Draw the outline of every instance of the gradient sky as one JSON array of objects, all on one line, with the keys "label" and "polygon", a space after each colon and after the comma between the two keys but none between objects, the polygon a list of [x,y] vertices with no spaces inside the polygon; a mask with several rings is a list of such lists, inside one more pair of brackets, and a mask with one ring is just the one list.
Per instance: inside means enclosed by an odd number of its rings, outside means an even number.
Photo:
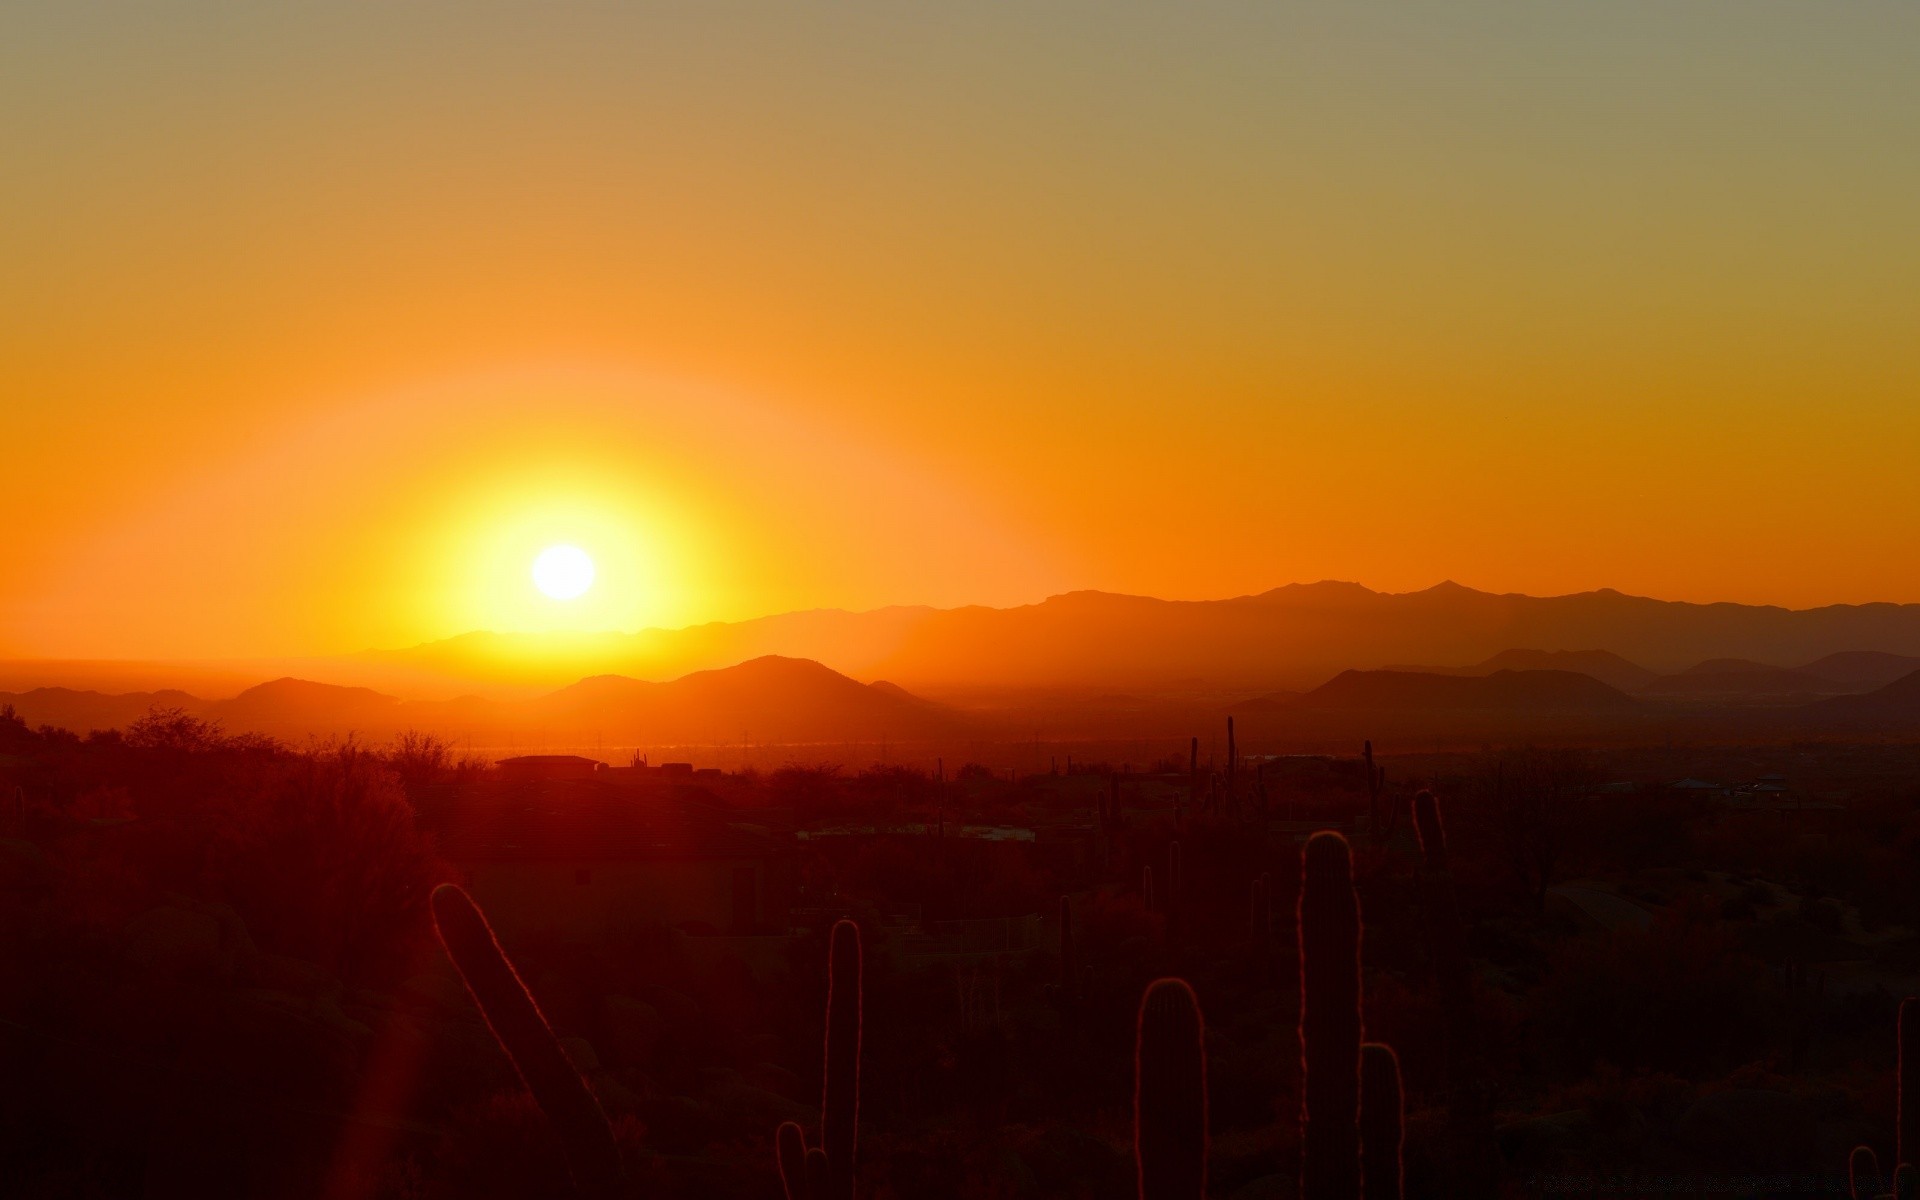
[{"label": "gradient sky", "polygon": [[[185,657],[328,652],[410,643],[473,628],[640,628],[811,607],[1024,602],[1078,586],[1205,598],[1332,576],[1401,591],[1442,580],[1542,594],[1605,586],[1671,598],[1789,603],[1920,599],[1920,4],[1882,3],[1017,4],[60,3],[0,8],[0,471],[10,512],[0,573],[0,655]],[[549,541],[578,541],[601,561],[601,584],[569,606],[533,594],[525,565]]]}]

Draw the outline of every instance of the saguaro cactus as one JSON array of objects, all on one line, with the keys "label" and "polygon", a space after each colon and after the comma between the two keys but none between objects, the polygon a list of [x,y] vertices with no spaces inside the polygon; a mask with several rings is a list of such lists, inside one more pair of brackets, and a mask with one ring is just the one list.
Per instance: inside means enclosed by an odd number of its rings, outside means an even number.
[{"label": "saguaro cactus", "polygon": [[432,892],[431,906],[438,935],[490,1028],[538,1105],[557,1130],[577,1192],[593,1199],[622,1195],[624,1174],[617,1146],[603,1109],[564,1049],[498,942],[480,909],[462,889],[445,883]]},{"label": "saguaro cactus", "polygon": [[1446,871],[1449,866],[1446,840],[1436,799],[1431,792],[1424,789],[1415,795],[1413,803],[1414,821],[1426,869],[1431,872]]},{"label": "saguaro cactus", "polygon": [[1303,1070],[1301,1195],[1316,1200],[1357,1200],[1361,1194],[1359,1125],[1361,1016],[1360,953],[1361,926],[1349,844],[1339,833],[1324,831],[1313,835],[1305,845],[1298,910],[1301,1005],[1299,1028]]},{"label": "saguaro cactus", "polygon": [[1920,1193],[1920,1174],[1912,1164],[1900,1163],[1890,1179],[1881,1175],[1877,1156],[1869,1146],[1856,1146],[1850,1155],[1848,1167],[1849,1193],[1852,1200],[1914,1200]]},{"label": "saguaro cactus", "polygon": [[1059,964],[1059,982],[1063,988],[1069,987],[1074,979],[1075,970],[1071,904],[1068,897],[1062,896],[1059,905]]},{"label": "saguaro cactus", "polygon": [[1059,932],[1057,1002],[1064,1008],[1074,1006],[1082,997],[1083,978],[1077,960],[1073,929],[1073,914],[1069,898],[1062,895],[1059,906]]},{"label": "saguaro cactus", "polygon": [[1898,1010],[1897,1041],[1897,1059],[1896,1165],[1920,1165],[1920,998],[1910,996],[1903,999]]},{"label": "saguaro cactus", "polygon": [[1377,843],[1385,840],[1387,825],[1382,819],[1380,800],[1385,781],[1385,766],[1376,766],[1371,741],[1366,740],[1363,747],[1363,757],[1368,795],[1368,836]]},{"label": "saguaro cactus", "polygon": [[1403,1098],[1398,1058],[1391,1047],[1376,1042],[1361,1045],[1360,1147],[1363,1191],[1367,1200],[1403,1200]]},{"label": "saguaro cactus", "polygon": [[1227,716],[1227,743],[1226,790],[1228,803],[1232,803],[1235,794],[1234,789],[1236,778],[1237,754],[1234,717]]},{"label": "saguaro cactus", "polygon": [[1201,1200],[1205,1197],[1208,1141],[1207,1094],[1203,1018],[1196,996],[1184,979],[1163,978],[1150,985],[1141,997],[1136,1033],[1135,1150],[1139,1200]]},{"label": "saguaro cactus", "polygon": [[1452,1054],[1467,1038],[1466,1026],[1470,1018],[1470,977],[1465,954],[1464,934],[1449,864],[1448,848],[1437,798],[1424,789],[1413,798],[1413,818],[1425,862],[1421,884],[1444,1021],[1447,1053]]},{"label": "saguaro cactus", "polygon": [[788,1121],[776,1131],[776,1155],[787,1200],[849,1200],[854,1195],[862,1029],[863,961],[859,928],[853,921],[842,919],[832,928],[830,948],[820,1145],[808,1149],[800,1126]]},{"label": "saguaro cactus", "polygon": [[1472,975],[1467,956],[1465,927],[1451,870],[1449,848],[1439,802],[1431,792],[1423,789],[1413,797],[1412,814],[1424,861],[1419,884],[1440,1007],[1441,1025],[1438,1051],[1439,1072],[1447,1080],[1448,1114],[1453,1138],[1466,1151],[1466,1159],[1482,1172],[1473,1189],[1491,1191],[1495,1186],[1493,1162],[1498,1157],[1485,1069],[1474,1057],[1476,1020],[1472,1000]]}]

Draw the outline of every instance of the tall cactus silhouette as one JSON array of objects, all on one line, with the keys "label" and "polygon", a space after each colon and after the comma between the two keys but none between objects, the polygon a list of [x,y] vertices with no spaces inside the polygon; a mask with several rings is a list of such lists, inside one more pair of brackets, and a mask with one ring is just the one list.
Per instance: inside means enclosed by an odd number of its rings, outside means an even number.
[{"label": "tall cactus silhouette", "polygon": [[862,951],[858,926],[843,918],[831,930],[820,1146],[808,1148],[799,1125],[785,1122],[776,1133],[776,1150],[784,1187],[790,1200],[837,1200],[853,1196],[858,1114],[859,1061],[862,1030]]},{"label": "tall cactus silhouette", "polygon": [[[1917,1187],[1915,1156],[1920,1155],[1920,997],[1909,996],[1902,999],[1897,1017],[1896,1116],[1895,1168],[1892,1180],[1883,1180],[1874,1150],[1864,1145],[1854,1148],[1848,1165],[1852,1200],[1870,1200],[1886,1193],[1898,1200],[1913,1200]],[[1890,1193],[1881,1192],[1883,1182],[1891,1187]]]},{"label": "tall cactus silhouette", "polygon": [[1425,863],[1421,886],[1444,1016],[1450,1041],[1466,1039],[1465,1025],[1470,1015],[1470,975],[1466,959],[1464,932],[1449,862],[1449,853],[1438,801],[1430,791],[1422,790],[1413,799],[1413,817]]},{"label": "tall cactus silhouette", "polygon": [[1363,759],[1368,795],[1368,837],[1377,844],[1385,840],[1390,821],[1383,821],[1380,800],[1385,782],[1385,766],[1376,766],[1372,743],[1368,739],[1363,746]]},{"label": "tall cactus silhouette", "polygon": [[1168,935],[1175,940],[1183,940],[1188,931],[1187,906],[1182,846],[1178,840],[1173,840],[1168,846],[1168,865],[1162,901]]},{"label": "tall cactus silhouette", "polygon": [[1470,1191],[1490,1191],[1496,1187],[1498,1153],[1492,1106],[1493,1094],[1485,1065],[1474,1056],[1475,1048],[1481,1045],[1472,998],[1472,974],[1466,951],[1465,926],[1450,865],[1450,855],[1440,803],[1431,792],[1423,789],[1412,800],[1413,819],[1424,861],[1419,887],[1439,1004],[1440,1024],[1437,1052],[1437,1072],[1446,1082],[1448,1126],[1471,1177],[1462,1183]]},{"label": "tall cactus silhouette", "polygon": [[787,1200],[850,1200],[854,1194],[858,1121],[863,991],[863,951],[858,925],[842,918],[831,929],[820,1145],[808,1148],[799,1125],[787,1121],[776,1132],[776,1156]]},{"label": "tall cactus silhouette", "polygon": [[625,1189],[621,1159],[608,1121],[596,1097],[567,1055],[474,901],[459,887],[444,883],[431,894],[431,907],[438,936],[493,1033],[536,1102],[557,1131],[577,1193],[595,1200],[622,1195]]},{"label": "tall cactus silhouette", "polygon": [[1077,977],[1072,923],[1073,919],[1071,903],[1067,897],[1062,896],[1059,905],[1059,984],[1065,992],[1073,987]]},{"label": "tall cactus silhouette", "polygon": [[1228,715],[1227,725],[1226,800],[1230,804],[1234,801],[1237,763],[1237,754],[1234,717]]},{"label": "tall cactus silhouette", "polygon": [[1301,1008],[1299,1027],[1303,1070],[1301,1195],[1312,1200],[1358,1200],[1361,1194],[1359,1121],[1361,1040],[1360,915],[1353,879],[1351,849],[1346,839],[1334,831],[1314,833],[1304,848],[1298,911]]},{"label": "tall cactus silhouette", "polygon": [[1424,788],[1413,799],[1413,819],[1425,862],[1420,885],[1442,1014],[1443,1065],[1458,1087],[1466,1084],[1466,1073],[1455,1070],[1453,1060],[1471,1040],[1468,1026],[1471,1020],[1471,979],[1466,957],[1464,932],[1449,862],[1448,848],[1438,800]]},{"label": "tall cactus silhouette", "polygon": [[1362,1184],[1366,1200],[1402,1200],[1404,1188],[1403,1157],[1403,1095],[1398,1057],[1390,1046],[1378,1043],[1366,1043],[1361,1046],[1360,1140]]},{"label": "tall cactus silhouette", "polygon": [[1077,1008],[1089,992],[1087,978],[1078,961],[1073,929],[1073,915],[1070,899],[1062,895],[1059,906],[1058,981],[1048,989],[1055,1005],[1064,1011]]},{"label": "tall cactus silhouette", "polygon": [[1910,996],[1903,999],[1898,1010],[1897,1039],[1897,1058],[1896,1166],[1907,1164],[1920,1166],[1920,998]]},{"label": "tall cactus silhouette", "polygon": [[1139,1200],[1203,1200],[1206,1192],[1208,1119],[1203,1017],[1195,994],[1183,979],[1165,978],[1156,981],[1143,992],[1136,1026],[1135,1151]]},{"label": "tall cactus silhouette", "polygon": [[1423,789],[1414,796],[1413,807],[1414,821],[1426,869],[1431,872],[1441,872],[1449,869],[1447,846],[1437,801],[1431,792]]},{"label": "tall cactus silhouette", "polygon": [[1373,833],[1377,825],[1377,790],[1374,783],[1376,778],[1372,744],[1369,739],[1364,741],[1362,757],[1366,785],[1369,796],[1369,833]]}]

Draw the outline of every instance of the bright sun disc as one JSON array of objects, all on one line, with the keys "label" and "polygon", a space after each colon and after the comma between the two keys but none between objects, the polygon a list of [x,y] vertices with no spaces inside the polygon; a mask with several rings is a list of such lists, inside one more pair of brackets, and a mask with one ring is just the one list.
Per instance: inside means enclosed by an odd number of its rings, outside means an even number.
[{"label": "bright sun disc", "polygon": [[579,547],[564,544],[548,547],[538,555],[532,564],[532,576],[537,588],[548,597],[564,600],[576,598],[589,589],[595,579],[595,568],[591,557]]}]

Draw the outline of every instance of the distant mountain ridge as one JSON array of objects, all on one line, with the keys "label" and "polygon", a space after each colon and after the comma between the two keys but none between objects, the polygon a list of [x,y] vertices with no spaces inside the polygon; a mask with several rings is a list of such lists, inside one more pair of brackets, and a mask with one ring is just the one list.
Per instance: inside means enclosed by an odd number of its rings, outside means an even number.
[{"label": "distant mountain ridge", "polygon": [[[1204,686],[1256,691],[1312,688],[1346,669],[1377,669],[1400,663],[1481,663],[1520,646],[1549,659],[1494,665],[1553,669],[1552,655],[1603,653],[1663,676],[1718,657],[1794,664],[1854,653],[1920,657],[1920,604],[1838,605],[1812,609],[1664,601],[1604,590],[1552,597],[1486,593],[1449,582],[1415,593],[1381,593],[1352,583],[1320,582],[1221,600],[1174,601],[1093,591],[1069,592],[1026,606],[808,611],[737,622],[557,640],[551,658],[527,652],[545,643],[533,635],[469,634],[449,641],[362,656],[360,666],[457,678],[506,679],[542,672],[550,685],[605,671],[655,678],[722,666],[767,654],[812,659],[849,675],[887,678],[921,694],[968,687],[1071,687],[1129,690]],[[1605,679],[1616,686],[1630,681],[1616,663]]]},{"label": "distant mountain ridge", "polygon": [[1637,711],[1641,706],[1627,694],[1585,674],[1561,670],[1500,670],[1484,675],[1449,675],[1402,671],[1352,671],[1346,671],[1316,690],[1278,702],[1286,706],[1309,710],[1377,712],[1429,711],[1521,714],[1618,714]]},{"label": "distant mountain ridge", "polygon": [[1571,671],[1591,677],[1623,692],[1635,692],[1661,677],[1658,673],[1608,651],[1598,650],[1562,650],[1508,649],[1478,663],[1465,667],[1435,667],[1391,666],[1386,670],[1448,675],[1490,675],[1499,671]]},{"label": "distant mountain ridge", "polygon": [[[1226,711],[1250,698],[1309,693],[1348,671],[1374,672],[1401,663],[1475,664],[1412,671],[1440,678],[1572,671],[1642,703],[1632,721],[1767,720],[1774,730],[1812,717],[1811,699],[1884,687],[1920,666],[1920,605],[1868,604],[1808,609],[1660,601],[1607,590],[1555,597],[1492,594],[1451,584],[1395,595],[1327,581],[1224,600],[1174,601],[1080,590],[1016,608],[820,610],[680,629],[582,635],[471,634],[406,650],[300,662],[266,674],[294,676],[217,703],[231,726],[291,730],[320,723],[368,732],[408,724],[444,730],[536,730],[566,721],[614,738],[598,710],[652,723],[676,737],[719,742],[863,736],[972,722],[971,728],[1155,736]],[[766,659],[803,660],[845,678],[845,687],[815,681],[775,705],[740,695],[730,706],[700,693],[702,672],[726,672]],[[18,692],[15,703],[82,723],[122,724],[147,706],[130,698],[107,700]],[[1484,715],[1505,711],[1496,690],[1507,683],[1457,691],[1419,682]],[[1580,734],[1571,715],[1598,698],[1549,690],[1537,704],[1562,707],[1566,737]],[[567,688],[614,675],[600,706],[568,699]],[[316,698],[314,681],[372,689]],[[0,672],[8,681],[34,680],[32,664],[12,663]],[[646,679],[677,681],[679,708],[667,701]],[[1286,720],[1317,710],[1295,705]]]},{"label": "distant mountain ridge", "polygon": [[408,702],[367,689],[285,678],[254,686],[227,700],[208,700],[177,691],[117,695],[55,688],[0,694],[0,705],[11,705],[30,725],[50,724],[79,731],[125,727],[156,707],[181,709],[233,732],[256,732],[289,739],[352,734],[378,738],[414,727],[446,736],[497,736],[507,733],[601,734],[615,741],[644,741],[657,744],[720,743],[749,739],[765,742],[803,742],[916,737],[966,728],[964,717],[890,684],[865,685],[811,661],[765,656],[748,662],[659,683],[608,675],[592,677],[528,701],[495,701],[472,696],[441,702]]},{"label": "distant mountain ridge", "polygon": [[1876,725],[1895,723],[1912,728],[1915,722],[1920,722],[1920,669],[1868,693],[1831,697],[1811,706],[1818,718]]},{"label": "distant mountain ridge", "polygon": [[1068,592],[1034,604],[1006,608],[898,606],[859,612],[825,609],[635,633],[552,634],[475,632],[401,649],[259,663],[179,664],[171,676],[147,664],[0,662],[0,674],[15,690],[56,683],[111,692],[217,674],[224,681],[278,675],[364,686],[414,700],[477,693],[500,699],[530,699],[596,674],[667,680],[771,655],[812,660],[851,677],[892,681],[918,695],[944,700],[965,692],[1052,689],[1149,695],[1308,690],[1349,669],[1414,669],[1429,673],[1488,673],[1500,669],[1576,669],[1633,694],[1653,676],[1670,676],[1711,659],[1741,659],[1807,670],[1857,691],[1879,686],[1920,664],[1920,604],[1838,605],[1809,609],[1656,600],[1607,589],[1550,597],[1487,593],[1448,582],[1421,591],[1384,594],[1353,583],[1325,581],[1219,600],[1176,601],[1095,591]]}]

